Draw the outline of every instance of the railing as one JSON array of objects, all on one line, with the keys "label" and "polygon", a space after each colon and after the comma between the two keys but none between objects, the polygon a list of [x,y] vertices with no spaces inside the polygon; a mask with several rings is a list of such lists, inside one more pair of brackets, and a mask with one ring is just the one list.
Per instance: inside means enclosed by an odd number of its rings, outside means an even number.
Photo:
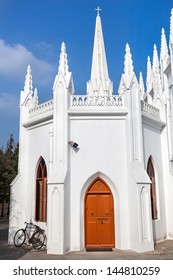
[{"label": "railing", "polygon": [[[71,108],[74,107],[101,107],[122,107],[124,106],[123,97],[124,96],[97,96],[75,95],[71,95],[70,98],[70,104]],[[54,109],[53,103],[53,99],[41,104],[36,107],[29,110],[29,118],[30,118],[47,113],[52,112],[53,114],[53,107]],[[160,117],[160,113],[159,109],[143,101],[141,101],[141,110],[153,116],[158,118]]]},{"label": "railing", "polygon": [[29,110],[29,118],[31,118],[35,116],[36,116],[50,112],[53,112],[53,100],[50,100],[46,102],[41,104],[36,107]]},{"label": "railing", "polygon": [[69,98],[71,98],[70,102],[70,106],[73,107],[99,107],[103,106],[118,107],[122,107],[124,104],[123,100],[123,96],[95,96],[77,95],[73,95]]},{"label": "railing", "polygon": [[159,109],[143,101],[141,101],[141,109],[142,111],[147,113],[153,116],[158,118],[160,117],[160,113]]}]

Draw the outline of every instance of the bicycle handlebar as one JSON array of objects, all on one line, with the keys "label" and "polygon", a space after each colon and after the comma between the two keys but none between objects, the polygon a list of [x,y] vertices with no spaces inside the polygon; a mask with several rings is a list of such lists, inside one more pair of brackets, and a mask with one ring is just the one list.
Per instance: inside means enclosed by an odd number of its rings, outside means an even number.
[{"label": "bicycle handlebar", "polygon": [[39,226],[34,224],[35,223],[29,222],[31,223],[25,222],[23,222],[27,225],[28,227],[28,225],[36,228],[36,229],[41,231],[44,232],[46,230],[41,229]]},{"label": "bicycle handlebar", "polygon": [[24,222],[25,224],[30,225],[34,225],[32,222],[28,223],[29,222]]}]

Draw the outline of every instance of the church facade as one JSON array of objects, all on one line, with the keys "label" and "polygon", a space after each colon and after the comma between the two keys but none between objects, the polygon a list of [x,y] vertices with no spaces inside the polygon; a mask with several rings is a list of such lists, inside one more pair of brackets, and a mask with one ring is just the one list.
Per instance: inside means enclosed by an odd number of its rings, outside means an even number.
[{"label": "church facade", "polygon": [[152,64],[148,56],[147,69],[146,90],[141,73],[138,81],[135,74],[129,44],[126,45],[124,64],[124,71],[122,75],[117,96],[113,91],[113,86],[109,77],[99,8],[96,20],[91,73],[90,79],[87,83],[86,95],[75,95],[72,73],[69,71],[66,47],[62,42],[58,70],[53,87],[53,99],[39,105],[37,89],[33,90],[31,69],[28,65],[25,81],[25,85],[20,97],[19,165],[17,176],[11,184],[11,197],[9,235],[9,243],[12,243],[15,231],[23,226],[25,221],[32,221],[46,230],[47,238],[47,253],[56,254],[62,254],[67,251],[72,251],[93,248],[106,248],[129,249],[139,252],[150,251],[154,249],[154,244],[162,240],[173,238],[173,179],[173,9],[171,16],[169,49],[167,45],[164,29],[162,29],[160,59],[155,45]]}]

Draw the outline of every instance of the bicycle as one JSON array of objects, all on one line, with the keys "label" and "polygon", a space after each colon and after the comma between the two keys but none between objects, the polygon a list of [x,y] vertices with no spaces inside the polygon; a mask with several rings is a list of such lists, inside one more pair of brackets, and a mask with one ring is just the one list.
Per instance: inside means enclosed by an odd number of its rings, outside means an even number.
[{"label": "bicycle", "polygon": [[31,244],[33,248],[38,250],[42,248],[43,246],[46,247],[45,243],[46,237],[45,231],[38,226],[32,223],[29,223],[25,222],[26,225],[25,228],[20,229],[15,233],[14,238],[14,245],[17,247],[21,247],[24,243],[27,238],[29,244]]}]

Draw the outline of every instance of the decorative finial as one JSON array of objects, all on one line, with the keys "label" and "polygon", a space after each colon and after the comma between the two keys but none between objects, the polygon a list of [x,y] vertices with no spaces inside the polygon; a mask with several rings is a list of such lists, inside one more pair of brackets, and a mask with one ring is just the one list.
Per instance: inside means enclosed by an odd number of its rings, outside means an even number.
[{"label": "decorative finial", "polygon": [[95,10],[97,11],[97,15],[99,15],[101,10],[103,9],[100,9],[99,5]]},{"label": "decorative finial", "polygon": [[66,47],[64,42],[62,42],[61,49],[60,57],[59,62],[59,72],[60,70],[65,77],[68,71],[68,60],[66,51]]},{"label": "decorative finial", "polygon": [[32,90],[33,88],[32,83],[32,79],[31,66],[29,65],[28,64],[27,71],[25,78],[25,81],[24,90],[31,93],[32,95]]},{"label": "decorative finial", "polygon": [[159,69],[159,62],[157,49],[156,44],[154,44],[153,59],[153,73],[158,67]]},{"label": "decorative finial", "polygon": [[173,8],[171,11],[170,24],[170,34],[171,44],[173,40]]},{"label": "decorative finial", "polygon": [[153,85],[154,92],[155,98],[161,91],[161,84],[160,67],[158,55],[157,49],[156,45],[154,45],[153,58]]},{"label": "decorative finial", "polygon": [[27,67],[27,74],[31,74],[31,66],[29,64]]},{"label": "decorative finial", "polygon": [[139,81],[140,89],[141,93],[141,97],[142,99],[145,92],[145,89],[143,77],[142,72],[140,72]]},{"label": "decorative finial", "polygon": [[162,29],[161,40],[161,51],[160,53],[161,59],[167,59],[169,55],[168,52],[168,48],[166,38],[165,32],[163,27]]},{"label": "decorative finial", "polygon": [[36,87],[34,90],[33,103],[34,107],[38,106],[38,91]]},{"label": "decorative finial", "polygon": [[129,44],[126,44],[126,51],[124,65],[124,73],[128,75],[129,76],[131,76],[133,72],[134,69],[133,66],[132,56],[130,50]]},{"label": "decorative finial", "polygon": [[66,47],[64,42],[62,42],[61,48],[61,52],[66,52]]},{"label": "decorative finial", "polygon": [[147,63],[147,72],[146,83],[149,84],[152,79],[152,74],[153,76],[151,63],[150,56],[148,56]]}]

